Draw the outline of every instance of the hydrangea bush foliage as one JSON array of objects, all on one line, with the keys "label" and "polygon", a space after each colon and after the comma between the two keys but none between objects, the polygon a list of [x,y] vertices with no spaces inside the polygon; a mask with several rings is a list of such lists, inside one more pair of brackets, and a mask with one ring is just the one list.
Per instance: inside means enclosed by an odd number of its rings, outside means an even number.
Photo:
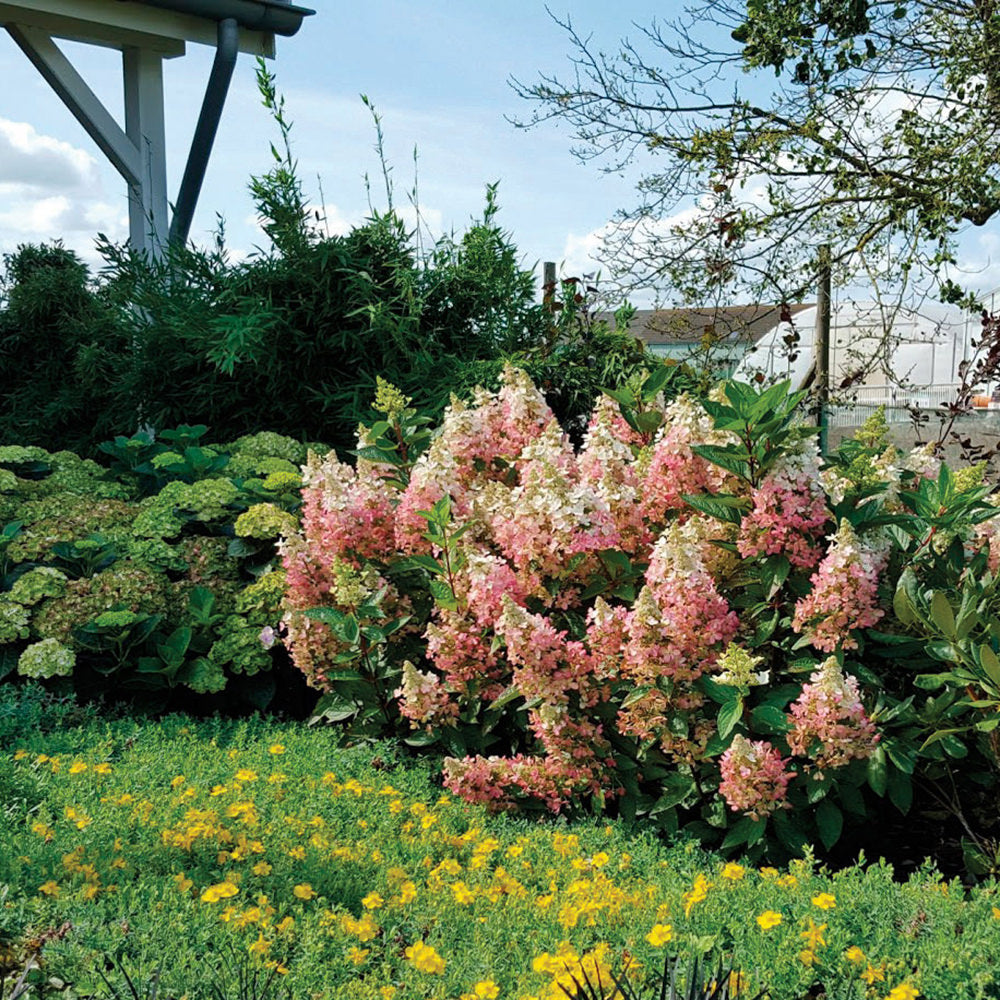
[{"label": "hydrangea bush foliage", "polygon": [[858,823],[884,797],[904,812],[912,806],[914,773],[931,783],[951,780],[954,761],[995,789],[996,638],[987,619],[1000,552],[999,522],[980,468],[952,472],[924,450],[905,455],[886,446],[877,418],[835,456],[824,460],[787,384],[761,390],[731,381],[700,402],[685,395],[665,404],[658,375],[602,398],[592,415],[583,445],[576,451],[526,374],[509,368],[500,391],[453,403],[430,438],[402,396],[383,385],[377,405],[384,418],[361,431],[356,465],[313,455],[305,467],[301,527],[280,543],[287,584],[283,630],[294,662],[325,695],[319,711],[357,734],[399,733],[410,744],[445,752],[445,786],[465,799],[498,809],[603,810],[652,817],[668,831],[684,827],[708,843],[761,853],[768,844],[836,843],[846,819]]},{"label": "hydrangea bush foliage", "polygon": [[163,708],[174,691],[190,703],[228,689],[230,705],[264,706],[276,688],[270,672],[276,655],[261,643],[260,632],[280,611],[284,576],[275,561],[274,543],[280,533],[295,530],[301,478],[297,469],[306,456],[305,445],[273,433],[256,434],[222,447],[199,443],[207,428],[186,426],[153,436],[119,437],[102,448],[111,469],[67,452],[50,453],[38,447],[0,446],[0,669],[0,679],[20,675],[73,687],[82,693],[111,692]]}]

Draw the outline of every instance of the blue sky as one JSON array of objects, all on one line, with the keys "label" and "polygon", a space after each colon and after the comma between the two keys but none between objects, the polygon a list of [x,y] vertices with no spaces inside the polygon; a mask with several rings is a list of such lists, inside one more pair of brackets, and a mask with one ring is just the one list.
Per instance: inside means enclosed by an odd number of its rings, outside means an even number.
[{"label": "blue sky", "polygon": [[[544,258],[565,262],[568,274],[595,267],[586,256],[594,234],[632,196],[630,180],[606,176],[572,158],[568,131],[554,126],[528,132],[514,128],[504,117],[528,110],[506,82],[511,75],[526,80],[566,67],[570,43],[539,0],[513,0],[500,4],[382,0],[362,5],[316,1],[317,12],[295,37],[278,39],[278,55],[272,66],[286,100],[301,175],[313,204],[320,203],[320,182],[331,230],[362,220],[368,209],[363,174],[370,174],[375,206],[385,205],[372,120],[358,95],[367,94],[381,115],[399,205],[405,205],[414,178],[413,149],[417,146],[420,203],[431,232],[459,231],[483,208],[485,184],[500,180],[501,224],[512,232],[528,266]],[[17,243],[59,237],[91,260],[93,234],[101,228],[114,238],[125,238],[127,211],[124,183],[6,34],[0,32],[0,248],[10,251]],[[264,239],[254,225],[247,179],[268,168],[274,128],[257,98],[252,57],[240,57],[191,237],[205,240],[219,212],[225,216],[230,247],[244,253]],[[190,45],[186,56],[165,63],[169,190],[175,195],[214,52],[209,47]],[[569,9],[575,24],[611,47],[632,22],[647,23],[652,13],[649,3],[576,2]],[[86,80],[120,121],[122,101],[120,59],[114,51],[60,42]]]},{"label": "blue sky", "polygon": [[[413,184],[413,148],[418,147],[420,207],[433,234],[462,229],[483,208],[485,184],[500,180],[501,224],[511,231],[527,266],[548,258],[561,262],[567,275],[596,268],[589,254],[615,209],[632,204],[635,177],[607,176],[571,157],[569,131],[552,123],[529,132],[515,129],[504,117],[529,111],[507,84],[510,76],[533,82],[540,72],[567,75],[570,42],[539,0],[514,0],[488,4],[471,0],[377,0],[362,5],[313,0],[318,11],[295,37],[278,39],[278,57],[272,65],[286,99],[300,171],[312,203],[320,203],[320,182],[330,229],[337,232],[363,219],[368,209],[363,175],[371,176],[375,205],[384,205],[372,120],[358,95],[365,92],[381,113],[399,206]],[[100,229],[115,239],[125,239],[127,212],[125,185],[7,35],[0,34],[0,253],[22,242],[60,237],[91,261],[93,236]],[[257,96],[252,57],[240,58],[191,236],[207,240],[219,212],[226,218],[229,246],[240,255],[263,242],[246,188],[249,176],[267,170],[275,131]],[[212,60],[213,49],[192,44],[185,57],[165,63],[170,196],[175,196]],[[648,2],[579,0],[552,10],[607,50],[656,16],[670,16],[671,7]],[[121,118],[121,61],[114,51],[62,43],[78,68],[113,113]],[[1000,236],[995,225],[972,234],[964,245],[965,262],[982,271],[976,285],[986,290],[1000,286]]]}]

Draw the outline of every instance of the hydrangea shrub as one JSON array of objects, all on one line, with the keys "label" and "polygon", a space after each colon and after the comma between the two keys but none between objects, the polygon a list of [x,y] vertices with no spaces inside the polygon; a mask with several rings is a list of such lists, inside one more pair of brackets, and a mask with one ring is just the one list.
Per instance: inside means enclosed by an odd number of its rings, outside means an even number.
[{"label": "hydrangea shrub", "polygon": [[[600,400],[577,451],[525,373],[509,368],[500,391],[454,402],[418,456],[407,399],[382,391],[383,421],[360,431],[357,464],[311,455],[303,471],[301,528],[284,536],[280,546],[287,585],[282,626],[294,662],[324,695],[319,713],[360,733],[396,733],[410,744],[444,752],[444,782],[453,793],[496,809],[535,808],[558,812],[589,807],[652,817],[668,831],[683,826],[710,843],[759,851],[777,840],[794,849],[811,839],[833,845],[847,820],[859,823],[881,796],[907,810],[915,771],[934,781],[972,747],[987,770],[990,720],[976,714],[983,691],[954,687],[933,705],[913,684],[935,657],[933,615],[895,611],[897,583],[908,573],[916,604],[938,586],[937,606],[997,555],[1000,520],[976,471],[953,474],[922,449],[906,456],[886,447],[879,427],[869,427],[838,454],[824,461],[787,385],[761,390],[731,381],[701,401],[685,396],[665,404],[655,379]],[[928,736],[950,720],[971,726],[968,739]]]},{"label": "hydrangea shrub", "polygon": [[294,463],[304,460],[307,448],[299,442],[271,433],[252,435],[227,446],[200,446],[204,426],[163,432],[157,442],[147,435],[116,439],[105,448],[112,469],[65,452],[50,453],[38,447],[0,446],[0,636],[0,676],[46,679],[88,693],[105,691],[163,707],[175,691],[185,705],[230,687],[228,707],[243,703],[263,706],[276,685],[268,675],[281,650],[270,651],[261,643],[260,632],[280,613],[284,576],[275,563],[275,542],[280,532],[296,530],[301,478]]}]

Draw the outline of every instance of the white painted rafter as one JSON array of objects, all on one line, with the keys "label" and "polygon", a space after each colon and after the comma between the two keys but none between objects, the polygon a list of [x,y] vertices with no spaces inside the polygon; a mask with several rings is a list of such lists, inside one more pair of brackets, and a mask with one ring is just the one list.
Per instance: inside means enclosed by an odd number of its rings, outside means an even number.
[{"label": "white painted rafter", "polygon": [[138,149],[48,34],[41,29],[18,24],[8,24],[7,29],[12,38],[129,185],[139,184],[141,173]]}]

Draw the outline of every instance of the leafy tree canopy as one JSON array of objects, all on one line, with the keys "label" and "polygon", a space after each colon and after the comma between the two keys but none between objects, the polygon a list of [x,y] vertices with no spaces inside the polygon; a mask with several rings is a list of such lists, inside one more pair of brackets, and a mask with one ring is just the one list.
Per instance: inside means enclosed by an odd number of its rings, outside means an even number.
[{"label": "leafy tree canopy", "polygon": [[521,126],[558,118],[574,128],[577,155],[616,172],[636,163],[646,171],[638,186],[640,204],[619,214],[606,251],[612,268],[636,284],[666,284],[692,298],[742,282],[769,299],[793,297],[813,283],[809,271],[820,244],[829,242],[843,273],[904,280],[933,276],[946,301],[963,297],[949,270],[961,231],[988,223],[1000,209],[1000,2],[996,0],[700,0],[675,19],[651,24],[613,53],[599,51],[566,20],[574,48],[572,76],[513,86],[535,105]]}]

